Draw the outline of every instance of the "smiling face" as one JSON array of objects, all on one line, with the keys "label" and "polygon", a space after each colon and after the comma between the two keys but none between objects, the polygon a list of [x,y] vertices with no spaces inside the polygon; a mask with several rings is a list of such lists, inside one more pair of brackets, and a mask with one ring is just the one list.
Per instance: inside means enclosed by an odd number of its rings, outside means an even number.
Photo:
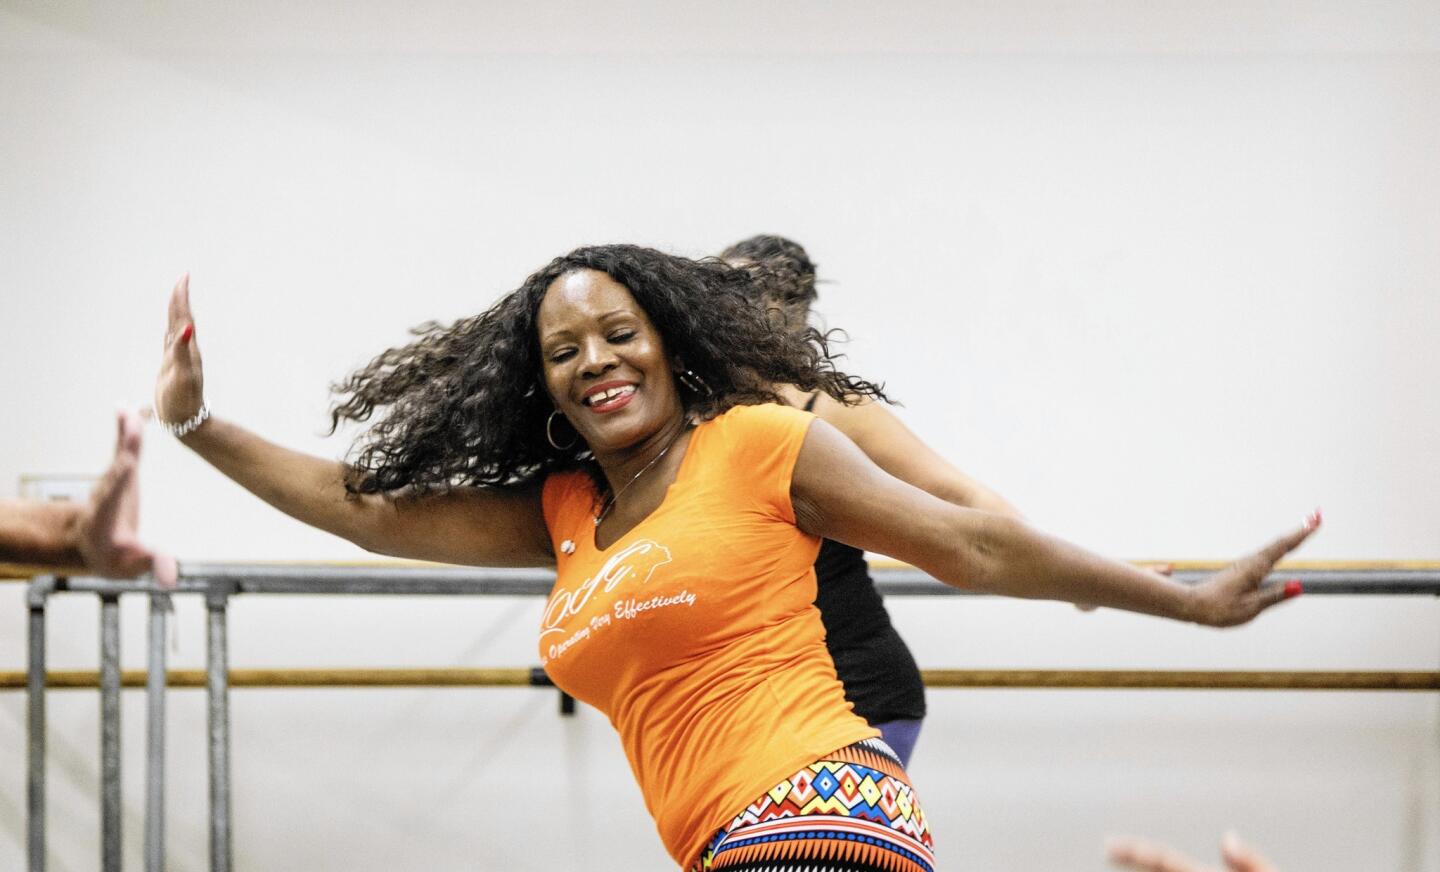
[{"label": "smiling face", "polygon": [[628,289],[602,271],[579,269],[558,277],[548,286],[536,316],[545,385],[556,407],[568,419],[603,464],[608,457],[639,446],[670,427],[683,423],[684,412],[660,334]]}]

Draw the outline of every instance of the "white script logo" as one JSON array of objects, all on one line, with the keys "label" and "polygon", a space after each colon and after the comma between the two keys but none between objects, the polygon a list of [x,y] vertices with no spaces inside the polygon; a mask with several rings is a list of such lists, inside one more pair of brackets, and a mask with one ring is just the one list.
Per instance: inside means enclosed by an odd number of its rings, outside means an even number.
[{"label": "white script logo", "polygon": [[552,633],[564,633],[561,625],[583,609],[598,587],[603,592],[610,592],[621,583],[634,578],[638,585],[644,585],[651,577],[656,569],[672,560],[669,549],[649,539],[641,539],[610,557],[595,575],[585,580],[574,590],[560,590],[553,594],[542,617],[541,639]]}]

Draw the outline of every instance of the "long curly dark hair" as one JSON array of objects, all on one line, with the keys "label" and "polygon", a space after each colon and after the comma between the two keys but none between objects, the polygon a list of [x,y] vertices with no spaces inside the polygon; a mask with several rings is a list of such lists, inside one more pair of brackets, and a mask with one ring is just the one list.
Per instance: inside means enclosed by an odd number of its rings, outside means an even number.
[{"label": "long curly dark hair", "polygon": [[682,402],[691,418],[706,419],[737,405],[780,401],[771,385],[792,384],[805,391],[822,391],[843,402],[887,398],[881,385],[837,371],[826,337],[814,330],[789,331],[752,302],[756,274],[715,259],[693,260],[631,245],[583,247],[553,260],[485,312],[444,326],[431,321],[414,329],[415,341],[388,350],[332,388],[337,398],[330,414],[332,434],[342,421],[365,422],[380,414],[354,445],[346,485],[350,493],[404,492],[417,495],[461,485],[507,487],[536,482],[552,471],[577,468],[598,472],[586,445],[578,439],[572,447],[557,450],[546,438],[546,423],[555,408],[544,386],[537,325],[538,308],[552,281],[575,270],[603,271],[628,289],[657,328],[669,357],[697,375],[705,390],[679,389]]},{"label": "long curly dark hair", "polygon": [[759,234],[740,241],[726,248],[719,256],[727,262],[744,265],[756,279],[752,286],[755,301],[764,305],[777,305],[783,308],[792,322],[804,323],[804,316],[817,298],[817,269],[807,252],[800,244],[786,237],[769,234]]}]

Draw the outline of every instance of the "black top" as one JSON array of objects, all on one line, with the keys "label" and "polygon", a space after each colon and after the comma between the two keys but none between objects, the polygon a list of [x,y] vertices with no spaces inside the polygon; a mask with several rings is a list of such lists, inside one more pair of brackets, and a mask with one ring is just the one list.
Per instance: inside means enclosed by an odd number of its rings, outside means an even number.
[{"label": "black top", "polygon": [[[899,719],[920,719],[926,715],[925,689],[918,667],[908,647],[892,625],[882,597],[869,574],[862,550],[825,538],[814,566],[818,583],[816,603],[826,630],[826,643],[845,691],[857,714],[873,725]],[[816,398],[813,394],[803,408],[811,412]]]},{"label": "black top", "polygon": [[847,696],[857,714],[873,724],[899,719],[916,719],[925,717],[926,707],[923,682],[913,655],[892,625],[882,598],[871,577],[862,551],[839,542],[825,539],[815,564],[818,583],[817,603],[827,632],[826,643]]}]

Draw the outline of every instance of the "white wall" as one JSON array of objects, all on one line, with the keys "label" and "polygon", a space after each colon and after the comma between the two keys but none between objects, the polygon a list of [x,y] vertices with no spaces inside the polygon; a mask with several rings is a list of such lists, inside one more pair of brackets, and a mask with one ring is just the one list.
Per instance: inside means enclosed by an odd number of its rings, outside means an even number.
[{"label": "white wall", "polygon": [[[1440,8],[1431,3],[861,3],[401,4],[0,3],[0,362],[10,399],[0,432],[0,496],[25,473],[87,472],[104,465],[110,407],[149,398],[169,285],[189,269],[213,407],[288,445],[336,456],[344,441],[321,439],[328,384],[424,320],[473,313],[555,254],[589,241],[636,241],[698,255],[760,230],[793,234],[821,264],[827,320],[851,328],[853,368],[891,384],[914,428],[1049,529],[1117,556],[1221,559],[1245,550],[1322,504],[1328,524],[1305,558],[1440,558],[1440,349]],[[1440,715],[1434,695],[937,691],[913,772],[935,823],[944,869],[1098,869],[1104,833],[1147,832],[1208,856],[1222,827],[1241,827],[1289,869],[1440,870]],[[610,729],[593,710],[562,721],[548,692],[236,691],[237,861],[241,869],[666,868]],[[1219,633],[1049,604],[895,601],[894,616],[925,666],[1440,669],[1440,609],[1432,599],[1302,599],[1239,631]],[[239,600],[233,618],[233,665],[531,665],[537,602],[311,601]],[[355,559],[357,550],[277,516],[152,430],[144,476],[147,534],[191,559]],[[52,869],[82,870],[95,864],[95,698],[52,694]],[[205,867],[203,700],[177,691],[172,722],[172,869]],[[23,699],[0,695],[0,869],[23,862]],[[54,605],[53,667],[94,666],[94,604],[71,597]],[[126,698],[131,860],[138,864],[143,709]],[[24,643],[20,588],[0,587],[0,665],[21,669]],[[178,666],[204,661],[198,604],[181,603]],[[127,663],[141,665],[140,602],[126,603]]]}]

